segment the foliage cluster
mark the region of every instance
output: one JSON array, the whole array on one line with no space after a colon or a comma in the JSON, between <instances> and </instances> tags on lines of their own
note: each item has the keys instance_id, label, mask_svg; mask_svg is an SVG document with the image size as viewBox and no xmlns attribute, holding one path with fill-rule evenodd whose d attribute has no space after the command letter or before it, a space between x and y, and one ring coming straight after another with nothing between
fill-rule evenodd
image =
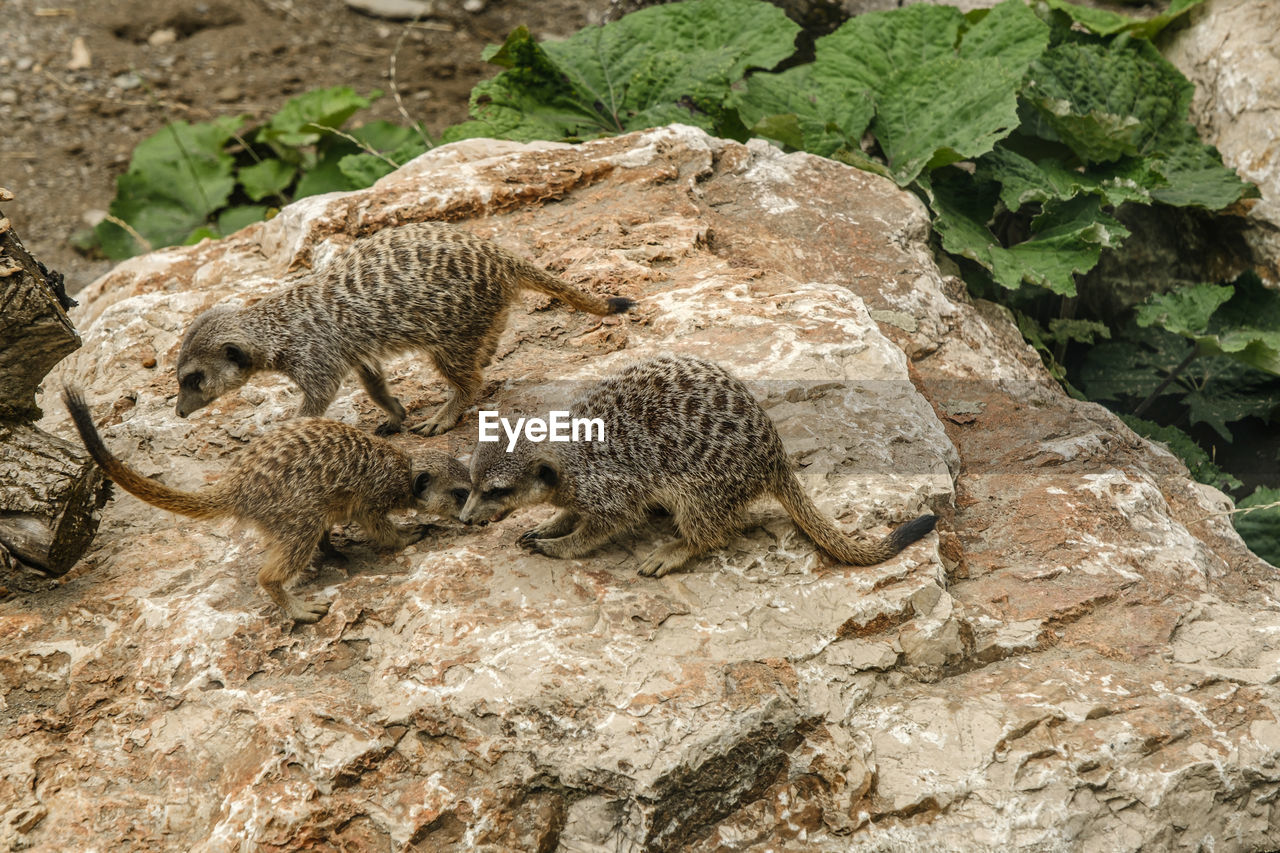
<instances>
[{"instance_id":1,"label":"foliage cluster","mask_svg":"<svg viewBox=\"0 0 1280 853\"><path fill-rule=\"evenodd\" d=\"M1280 411L1280 296L1247 277L1232 284L1206 284L1154 296L1129 317L1079 316L1059 310L1105 251L1119 251L1130 233L1114 214L1122 204L1220 211L1255 193L1201 141L1187 118L1193 87L1148 40L1201 0L1171 0L1166 12L1144 21L1059 0L1012 0L965 14L952 7L926 4L858 16L815 42L812 61L796 62L797 25L765 0L690 0L641 10L603 27L590 27L562 41L537 43L523 26L484 56L504 70L473 88L470 120L442 132L443 142L473 137L575 141L679 121L740 141L754 135L882 174L917 193L931 209L938 246L958 260L972 289L1013 307L1021 329L1069 390L1139 414L1153 407L1165 425L1130 417L1137 431L1169 445L1202 481L1237 490L1242 483L1216 466L1186 430L1230 443L1234 426L1254 419L1274 423ZM270 213L272 205L319 192L363 186L430 146L421 130L374 121L344 133L339 129L367 100L341 87L296 97L263 126L242 133L243 118L226 118L200 125L172 124L138 148L110 212L155 246L215 236ZM112 222L98 226L101 245L114 258L139 251L137 241ZM1240 525L1260 542L1280 539L1275 521L1259 511Z\"/></svg>"}]
</instances>

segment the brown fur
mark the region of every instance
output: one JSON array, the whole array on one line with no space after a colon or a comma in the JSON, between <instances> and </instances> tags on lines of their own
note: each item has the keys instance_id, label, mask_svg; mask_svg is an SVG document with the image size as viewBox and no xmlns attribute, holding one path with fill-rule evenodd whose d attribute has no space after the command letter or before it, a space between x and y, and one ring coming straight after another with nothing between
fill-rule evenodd
<instances>
[{"instance_id":1,"label":"brown fur","mask_svg":"<svg viewBox=\"0 0 1280 853\"><path fill-rule=\"evenodd\" d=\"M523 287L561 299L577 309L601 315L625 311L634 303L623 297L603 298L579 290L488 241L441 223L416 223L386 229L357 241L345 256L299 282L244 309L213 308L197 317L184 336L177 367L179 390L176 413L183 418L263 371L278 371L294 379L304 396L298 415L323 416L346 376L355 369L367 393L389 416L378 433L398 432L407 412L387 387L381 361L404 351L425 351L450 386L450 395L438 413L414 430L431 436L451 429L479 393L483 370L493 357L509 308Z\"/></svg>"},{"instance_id":2,"label":"brown fur","mask_svg":"<svg viewBox=\"0 0 1280 853\"><path fill-rule=\"evenodd\" d=\"M606 441L555 444L520 441L509 454L505 442L477 444L471 460L471 495L460 516L464 522L498 520L518 506L548 502L561 509L554 518L522 535L520 543L550 557L580 557L643 519L654 508L665 508L672 516L681 538L652 553L638 569L642 575L662 576L710 550L724 546L739 527L747 504L766 493L776 497L802 530L828 555L844 564L869 565L886 560L933 529L937 517L927 514L901 525L879 541L866 541L844 534L803 491L773 423L745 386L716 364L693 357L665 356L638 363L590 388L570 410L570 418L600 418L604 423Z\"/></svg>"},{"instance_id":3,"label":"brown fur","mask_svg":"<svg viewBox=\"0 0 1280 853\"><path fill-rule=\"evenodd\" d=\"M112 480L138 498L162 509L199 519L237 518L258 528L267 545L267 559L257 578L266 593L295 621L315 622L328 611L329 602L305 602L284 589L310 562L317 545L327 554L335 553L328 541L328 529L335 524L357 521L376 544L400 549L422 538L427 528L421 525L410 531L401 530L386 517L391 510L417 508L443 516L456 516L468 491L467 468L444 453L430 452L416 469L409 457L392 443L341 423L323 419L304 419L284 425L256 440L238 455L219 482L194 492L178 490L141 475L113 455L104 444L82 396L74 389L65 389L63 398L89 454Z\"/></svg>"}]
</instances>

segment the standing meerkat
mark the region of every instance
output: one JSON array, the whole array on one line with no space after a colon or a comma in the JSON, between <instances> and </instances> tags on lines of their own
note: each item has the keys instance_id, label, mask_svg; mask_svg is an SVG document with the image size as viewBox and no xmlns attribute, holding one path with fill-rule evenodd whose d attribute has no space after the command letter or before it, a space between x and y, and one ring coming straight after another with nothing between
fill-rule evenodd
<instances>
[{"instance_id":1,"label":"standing meerkat","mask_svg":"<svg viewBox=\"0 0 1280 853\"><path fill-rule=\"evenodd\" d=\"M308 602L290 594L284 587L308 566L318 545L327 554L336 554L327 537L331 525L357 521L376 544L399 549L420 540L428 532L425 524L404 531L387 518L390 510L416 508L455 518L469 493L468 471L462 463L443 453L430 450L416 470L409 456L392 443L336 421L321 419L298 420L274 429L241 452L219 482L194 492L177 490L141 475L117 458L105 447L82 395L75 389L64 389L63 399L88 452L111 480L140 499L162 509L195 518L216 519L231 517L254 525L267 541L267 557L257 582L293 621L314 623L328 612L329 601Z\"/></svg>"},{"instance_id":2,"label":"standing meerkat","mask_svg":"<svg viewBox=\"0 0 1280 853\"><path fill-rule=\"evenodd\" d=\"M294 379L304 396L298 416L323 416L346 376L354 369L367 393L389 416L377 430L380 435L400 431L406 410L388 389L381 360L406 351L425 351L451 388L448 399L430 420L413 430L431 436L453 428L481 389L482 371L492 358L510 306L520 289L532 289L560 299L574 308L599 315L622 313L635 303L624 297L603 298L577 289L493 243L448 225L427 222L391 227L356 241L344 256L293 285L243 309L213 308L198 316L186 332L179 352L177 414L183 418L243 384L258 371L278 371Z\"/></svg>"},{"instance_id":3,"label":"standing meerkat","mask_svg":"<svg viewBox=\"0 0 1280 853\"><path fill-rule=\"evenodd\" d=\"M463 521L497 521L519 506L548 502L561 510L551 519L520 536L521 545L554 558L578 558L644 519L649 510L661 507L670 512L681 538L657 548L638 568L641 575L663 576L710 550L724 546L739 527L747 504L766 493L773 495L822 552L844 564L873 565L891 557L935 528L936 515L923 515L900 526L878 541L862 541L843 533L805 494L773 423L746 387L717 364L689 356L663 356L638 363L592 387L571 407L570 418L599 418L604 424L604 441L549 444L520 440L510 453L503 443L477 443L471 462L471 494L460 516Z\"/></svg>"}]
</instances>

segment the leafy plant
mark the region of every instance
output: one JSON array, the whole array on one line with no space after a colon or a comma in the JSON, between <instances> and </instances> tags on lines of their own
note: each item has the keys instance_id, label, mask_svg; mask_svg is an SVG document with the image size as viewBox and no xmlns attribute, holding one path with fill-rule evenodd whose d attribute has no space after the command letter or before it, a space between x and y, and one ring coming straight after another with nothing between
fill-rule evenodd
<instances>
[{"instance_id":1,"label":"leafy plant","mask_svg":"<svg viewBox=\"0 0 1280 853\"><path fill-rule=\"evenodd\" d=\"M1121 419L1136 433L1150 440L1159 442L1184 463L1195 480L1222 489L1234 489L1243 487L1241 481L1215 464L1207 453L1185 432L1173 426L1165 426L1130 415L1121 415Z\"/></svg>"},{"instance_id":2,"label":"leafy plant","mask_svg":"<svg viewBox=\"0 0 1280 853\"><path fill-rule=\"evenodd\" d=\"M446 142L477 135L520 140L575 140L678 122L721 133L735 120L725 104L730 87L752 66L771 67L791 55L798 28L780 9L758 0L696 0L640 10L608 25L588 28L562 41L536 44L525 27L516 28L500 47L487 49L483 58L509 70L477 85L470 96L473 120L445 131Z\"/></svg>"},{"instance_id":3,"label":"leafy plant","mask_svg":"<svg viewBox=\"0 0 1280 853\"><path fill-rule=\"evenodd\" d=\"M225 117L201 123L172 122L137 146L128 171L117 180L117 195L109 209L110 217L94 229L99 248L111 259L127 258L147 249L219 237L266 218L281 205L312 194L365 187L429 147L419 129L402 127L386 122L372 122L344 133L340 128L357 112L382 94L375 91L366 99L345 86L309 92L290 100L262 126L242 133L245 117Z\"/></svg>"}]
</instances>

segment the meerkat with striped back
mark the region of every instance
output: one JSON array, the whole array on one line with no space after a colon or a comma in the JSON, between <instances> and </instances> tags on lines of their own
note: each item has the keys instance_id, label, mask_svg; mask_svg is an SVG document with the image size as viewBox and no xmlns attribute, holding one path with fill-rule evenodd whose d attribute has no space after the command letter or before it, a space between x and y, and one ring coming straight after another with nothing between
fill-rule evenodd
<instances>
[{"instance_id":1,"label":"meerkat with striped back","mask_svg":"<svg viewBox=\"0 0 1280 853\"><path fill-rule=\"evenodd\" d=\"M885 561L933 530L937 519L929 513L906 522L879 540L869 541L846 535L805 495L773 422L746 387L721 367L696 357L664 356L638 363L588 389L569 411L570 418L601 419L605 440L550 444L518 439L510 450L501 442L477 442L471 461L471 494L460 516L464 523L497 521L517 507L546 502L560 509L553 518L521 535L522 546L557 559L579 557L642 521L651 509L666 509L672 517L680 538L657 549L641 563L639 574L660 577L725 544L740 527L747 504L766 494L773 495L822 552L844 564L869 565Z\"/></svg>"},{"instance_id":2,"label":"meerkat with striped back","mask_svg":"<svg viewBox=\"0 0 1280 853\"><path fill-rule=\"evenodd\" d=\"M103 443L87 405L78 390L67 388L62 396L86 449L111 480L140 499L158 508L198 519L232 518L252 524L261 534L267 546L267 558L257 580L269 597L295 622L316 622L328 612L329 602L301 600L285 589L310 563L315 550L336 554L327 536L330 526L355 520L376 545L399 549L418 541L429 531L426 524L403 529L387 517L392 510L417 508L440 516L456 517L469 492L468 470L461 462L438 451L426 451L416 462L391 442L337 421L315 418L301 419L282 425L250 443L215 484L195 491L182 491L143 476L114 456Z\"/></svg>"},{"instance_id":3,"label":"meerkat with striped back","mask_svg":"<svg viewBox=\"0 0 1280 853\"><path fill-rule=\"evenodd\" d=\"M282 372L294 381L304 395L297 416L322 416L353 369L369 396L389 417L376 431L382 435L400 430L407 411L388 388L382 364L386 358L408 351L425 352L449 385L449 395L436 414L413 431L432 436L453 428L480 391L483 370L492 359L510 307L521 289L531 289L559 299L576 309L599 315L623 313L635 303L624 297L601 297L578 289L491 242L446 224L426 222L390 227L356 241L343 256L292 285L239 310L215 306L194 319L182 341L177 366L179 389L175 412L184 418L264 371Z\"/></svg>"}]
</instances>

